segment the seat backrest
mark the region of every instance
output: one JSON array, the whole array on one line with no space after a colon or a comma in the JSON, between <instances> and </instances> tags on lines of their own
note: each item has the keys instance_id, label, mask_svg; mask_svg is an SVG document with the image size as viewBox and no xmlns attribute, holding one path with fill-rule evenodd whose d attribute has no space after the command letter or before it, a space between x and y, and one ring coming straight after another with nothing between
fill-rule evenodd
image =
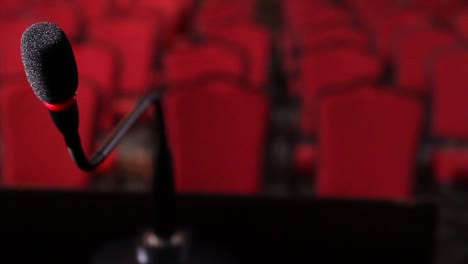
<instances>
[{"instance_id":1,"label":"seat backrest","mask_svg":"<svg viewBox=\"0 0 468 264\"><path fill-rule=\"evenodd\" d=\"M388 60L392 59L393 51L395 45L395 41L401 32L410 28L428 27L430 25L427 14L418 11L401 9L402 10L395 11L382 17L376 21L374 26L371 29L375 39L377 53L383 58Z\"/></svg>"},{"instance_id":2,"label":"seat backrest","mask_svg":"<svg viewBox=\"0 0 468 264\"><path fill-rule=\"evenodd\" d=\"M88 42L80 44L74 45L73 46L74 53L80 79L85 79L97 84L103 97L109 100L118 92L116 85L116 80L121 64L118 60L118 54L108 47L95 43Z\"/></svg>"},{"instance_id":3,"label":"seat backrest","mask_svg":"<svg viewBox=\"0 0 468 264\"><path fill-rule=\"evenodd\" d=\"M232 43L239 46L242 49L248 54L248 60L250 73L248 78L255 87L264 88L266 87L268 78L268 71L271 60L272 38L268 31L264 28L251 23L241 23L227 27L212 27L212 29L207 29L202 33L209 38L218 38Z\"/></svg>"},{"instance_id":4,"label":"seat backrest","mask_svg":"<svg viewBox=\"0 0 468 264\"><path fill-rule=\"evenodd\" d=\"M3 148L2 181L4 185L9 186L56 188L81 188L87 186L89 182L89 175L81 171L76 167L69 156L63 137L54 125L46 109L35 96L24 77L20 79L6 82L0 90L0 133L3 140ZM93 142L97 100L93 89L88 87L80 87L77 94L77 99L80 106L80 132L84 148L87 153L92 149Z\"/></svg>"},{"instance_id":5,"label":"seat backrest","mask_svg":"<svg viewBox=\"0 0 468 264\"><path fill-rule=\"evenodd\" d=\"M189 89L170 89L163 99L166 128L175 168L177 191L182 192L251 194L259 192L261 188L261 181L263 169L263 159L267 125L269 104L265 95L244 89L235 83L220 81L210 81L203 85Z\"/></svg>"},{"instance_id":6,"label":"seat backrest","mask_svg":"<svg viewBox=\"0 0 468 264\"><path fill-rule=\"evenodd\" d=\"M317 180L317 189L318 195L328 197L381 199L410 199L413 189L413 175L415 167L420 133L422 125L422 106L416 101L394 94L390 91L378 90L374 87L369 87L324 98L319 107L319 172Z\"/></svg>"},{"instance_id":7,"label":"seat backrest","mask_svg":"<svg viewBox=\"0 0 468 264\"><path fill-rule=\"evenodd\" d=\"M353 21L352 14L343 9L338 8L330 5L319 5L315 8L307 8L299 9L292 13L287 13L285 18L287 22L288 27L292 29L295 32L307 32L311 29L315 29L331 25L352 25Z\"/></svg>"},{"instance_id":8,"label":"seat backrest","mask_svg":"<svg viewBox=\"0 0 468 264\"><path fill-rule=\"evenodd\" d=\"M121 93L133 95L145 92L152 85L153 69L156 59L158 47L158 25L149 20L134 18L114 18L98 21L89 31L89 37L91 41L104 43L118 51L120 56L122 69L120 77L118 81Z\"/></svg>"},{"instance_id":9,"label":"seat backrest","mask_svg":"<svg viewBox=\"0 0 468 264\"><path fill-rule=\"evenodd\" d=\"M128 15L132 17L138 17L147 19L159 24L159 28L161 32L161 45L169 46L176 34L183 30L186 25L182 24L188 12L187 7L187 0L172 0L156 1L152 0L150 1L135 1L135 3L129 11Z\"/></svg>"},{"instance_id":10,"label":"seat backrest","mask_svg":"<svg viewBox=\"0 0 468 264\"><path fill-rule=\"evenodd\" d=\"M87 42L81 44L73 45L74 54L77 65L80 81L80 83L89 83L95 87L99 93L100 101L99 109L102 115L99 121L99 129L105 131L110 129L114 123L115 114L114 103L119 91L116 82L119 71L121 65L116 52L114 52L108 47L93 43Z\"/></svg>"},{"instance_id":11,"label":"seat backrest","mask_svg":"<svg viewBox=\"0 0 468 264\"><path fill-rule=\"evenodd\" d=\"M432 135L435 137L454 139L468 140L468 105L466 101L468 97L468 87L466 79L468 75L468 50L463 48L458 48L440 54L435 60L429 72L432 88L432 116L431 120L432 126Z\"/></svg>"},{"instance_id":12,"label":"seat backrest","mask_svg":"<svg viewBox=\"0 0 468 264\"><path fill-rule=\"evenodd\" d=\"M193 43L188 41L179 41L176 46L165 55L163 59L164 77L164 82L168 84L175 84L180 85L185 84L189 84L195 80L199 79L212 78L216 76L227 76L237 78L244 78L247 71L246 67L247 63L247 58L241 53L242 49L232 49L219 43L212 42L208 40L207 42L200 44Z\"/></svg>"},{"instance_id":13,"label":"seat backrest","mask_svg":"<svg viewBox=\"0 0 468 264\"><path fill-rule=\"evenodd\" d=\"M304 50L315 49L328 45L336 43L342 43L346 45L350 45L364 49L369 49L371 46L370 36L363 32L353 28L349 26L332 26L334 27L323 28L323 30L319 30L311 34L307 34L303 41L302 45Z\"/></svg>"},{"instance_id":14,"label":"seat backrest","mask_svg":"<svg viewBox=\"0 0 468 264\"><path fill-rule=\"evenodd\" d=\"M361 25L365 28L369 29L374 28L380 19L388 15L399 11L401 8L398 3L398 1L392 0L380 0L376 1L362 0L345 0L345 4L349 7L358 18Z\"/></svg>"},{"instance_id":15,"label":"seat backrest","mask_svg":"<svg viewBox=\"0 0 468 264\"><path fill-rule=\"evenodd\" d=\"M214 25L228 25L232 23L236 23L240 21L245 21L249 22L254 21L255 17L255 1L246 0L246 1L240 0L242 1L204 1L196 15L194 23L195 28L208 28Z\"/></svg>"},{"instance_id":16,"label":"seat backrest","mask_svg":"<svg viewBox=\"0 0 468 264\"><path fill-rule=\"evenodd\" d=\"M376 57L364 50L353 47L339 46L337 48L325 49L318 49L305 55L301 62L299 82L302 103L300 121L300 129L303 134L311 135L315 133L317 122L317 103L320 97L338 90L345 90L354 89L356 85L369 84L373 84L377 82L382 72L382 66L380 62Z\"/></svg>"},{"instance_id":17,"label":"seat backrest","mask_svg":"<svg viewBox=\"0 0 468 264\"><path fill-rule=\"evenodd\" d=\"M321 93L324 93L337 86L343 86L352 85L358 82L366 81L373 82L378 80L382 71L382 66L379 59L367 51L350 46L343 46L339 45L336 47L331 47L324 49L318 49L309 51L300 62L300 78L302 79L303 93L304 97L315 97Z\"/></svg>"},{"instance_id":18,"label":"seat backrest","mask_svg":"<svg viewBox=\"0 0 468 264\"><path fill-rule=\"evenodd\" d=\"M93 23L111 14L112 1L110 0L78 0L80 1L76 1L79 6L80 13L81 11L84 16L84 19L88 28L92 26Z\"/></svg>"},{"instance_id":19,"label":"seat backrest","mask_svg":"<svg viewBox=\"0 0 468 264\"><path fill-rule=\"evenodd\" d=\"M409 91L421 94L427 93L429 87L427 80L427 70L432 58L439 52L447 48L455 46L457 42L456 38L448 32L439 31L431 29L417 29L407 31L400 35L396 42L395 53L396 75L398 85Z\"/></svg>"}]
</instances>

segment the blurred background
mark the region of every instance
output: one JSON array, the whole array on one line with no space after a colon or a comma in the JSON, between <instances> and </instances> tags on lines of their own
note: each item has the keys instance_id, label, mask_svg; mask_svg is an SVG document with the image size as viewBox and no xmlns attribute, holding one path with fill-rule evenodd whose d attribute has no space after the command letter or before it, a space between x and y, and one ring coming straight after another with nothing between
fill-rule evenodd
<instances>
[{"instance_id":1,"label":"blurred background","mask_svg":"<svg viewBox=\"0 0 468 264\"><path fill-rule=\"evenodd\" d=\"M468 2L464 0L74 0L0 0L0 184L6 188L79 189L144 191L150 189L156 143L153 123L154 111L148 111L106 162L95 173L87 174L77 170L69 157L61 136L50 121L47 111L33 95L25 78L20 53L20 36L31 24L42 21L54 22L64 29L73 46L80 78L77 96L80 108L80 130L88 153L95 149L123 116L131 110L137 99L151 89L164 89L163 106L167 134L173 158L178 192L321 197L385 200L401 202L428 201L437 203L441 209L438 251L439 263L466 263L468 259L468 49Z\"/></svg>"}]
</instances>

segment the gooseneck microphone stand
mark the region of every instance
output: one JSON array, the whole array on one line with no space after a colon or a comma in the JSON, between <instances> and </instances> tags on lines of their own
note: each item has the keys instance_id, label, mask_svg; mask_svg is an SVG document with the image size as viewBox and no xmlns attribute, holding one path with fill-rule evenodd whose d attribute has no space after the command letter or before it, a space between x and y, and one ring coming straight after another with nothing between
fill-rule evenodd
<instances>
[{"instance_id":1,"label":"gooseneck microphone stand","mask_svg":"<svg viewBox=\"0 0 468 264\"><path fill-rule=\"evenodd\" d=\"M67 143L70 155L78 167L85 171L92 171L98 167L118 144L139 119L143 113L151 107L154 107L156 115L153 121L157 135L157 140L155 143L154 168L154 173L152 186L153 190L154 216L154 221L152 225L152 229L143 233L137 240L129 244L131 248L124 249L130 256L125 257L130 263L147 264L185 263L184 258L185 254L181 253L185 246L186 239L182 232L176 230L175 225L175 190L172 172L172 160L165 133L164 118L161 102L161 96L165 92L161 89L151 91L144 96L135 106L133 110L123 118L90 159L86 157L81 144L80 137L78 133L73 134L70 138L65 139ZM101 255L100 259L95 261L99 263L108 263L107 259L112 259L112 256L105 256ZM77 107L71 111L78 111ZM107 253L113 254L112 250Z\"/></svg>"}]
</instances>

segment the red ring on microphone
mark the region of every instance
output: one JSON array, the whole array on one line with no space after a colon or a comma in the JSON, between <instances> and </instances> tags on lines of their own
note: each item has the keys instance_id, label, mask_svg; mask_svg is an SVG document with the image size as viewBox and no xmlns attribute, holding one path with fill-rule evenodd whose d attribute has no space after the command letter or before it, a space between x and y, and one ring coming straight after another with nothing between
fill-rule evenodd
<instances>
[{"instance_id":1,"label":"red ring on microphone","mask_svg":"<svg viewBox=\"0 0 468 264\"><path fill-rule=\"evenodd\" d=\"M55 104L51 104L44 102L42 103L51 111L55 111L57 112L66 110L76 103L76 96L73 96L72 98L62 103Z\"/></svg>"}]
</instances>

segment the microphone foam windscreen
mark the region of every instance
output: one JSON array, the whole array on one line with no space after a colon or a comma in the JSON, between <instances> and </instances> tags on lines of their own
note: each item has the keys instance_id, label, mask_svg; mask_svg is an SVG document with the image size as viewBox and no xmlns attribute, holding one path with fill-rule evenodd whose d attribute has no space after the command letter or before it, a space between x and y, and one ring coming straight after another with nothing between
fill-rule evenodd
<instances>
[{"instance_id":1,"label":"microphone foam windscreen","mask_svg":"<svg viewBox=\"0 0 468 264\"><path fill-rule=\"evenodd\" d=\"M42 101L51 104L61 103L71 99L75 95L78 84L78 76L76 63L70 42L64 32L55 24L48 22L41 22L32 25L24 32L21 41L21 50L23 62L28 81L37 97Z\"/></svg>"}]
</instances>

